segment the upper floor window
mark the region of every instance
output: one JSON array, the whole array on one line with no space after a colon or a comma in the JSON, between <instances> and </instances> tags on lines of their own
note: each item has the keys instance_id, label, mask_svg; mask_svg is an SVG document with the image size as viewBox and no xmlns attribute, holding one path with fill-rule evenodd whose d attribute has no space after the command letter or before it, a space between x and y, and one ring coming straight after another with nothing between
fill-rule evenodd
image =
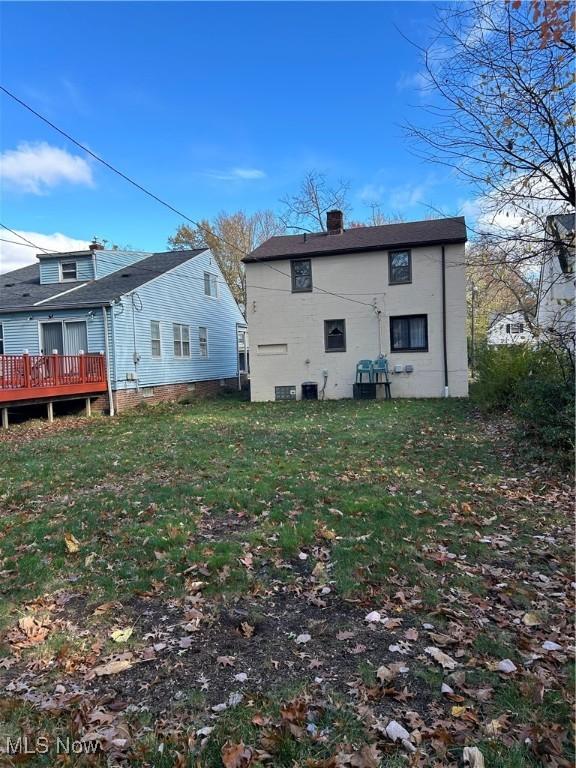
<instances>
[{"instance_id":1,"label":"upper floor window","mask_svg":"<svg viewBox=\"0 0 576 768\"><path fill-rule=\"evenodd\" d=\"M217 276L211 273L205 272L204 275L204 291L205 295L213 297L217 297L218 293L218 283Z\"/></svg>"},{"instance_id":2,"label":"upper floor window","mask_svg":"<svg viewBox=\"0 0 576 768\"><path fill-rule=\"evenodd\" d=\"M391 352L403 351L428 351L427 315L413 315L409 316L390 317Z\"/></svg>"},{"instance_id":3,"label":"upper floor window","mask_svg":"<svg viewBox=\"0 0 576 768\"><path fill-rule=\"evenodd\" d=\"M513 324L508 323L506 326L506 334L522 334L524 331L524 323L511 323Z\"/></svg>"},{"instance_id":4,"label":"upper floor window","mask_svg":"<svg viewBox=\"0 0 576 768\"><path fill-rule=\"evenodd\" d=\"M160 321L151 321L150 325L151 333L151 351L152 357L161 357L161 344Z\"/></svg>"},{"instance_id":5,"label":"upper floor window","mask_svg":"<svg viewBox=\"0 0 576 768\"><path fill-rule=\"evenodd\" d=\"M77 281L77 265L76 261L62 261L61 264L61 281Z\"/></svg>"},{"instance_id":6,"label":"upper floor window","mask_svg":"<svg viewBox=\"0 0 576 768\"><path fill-rule=\"evenodd\" d=\"M0 355L4 355L4 343L3 328L3 324L0 323Z\"/></svg>"},{"instance_id":7,"label":"upper floor window","mask_svg":"<svg viewBox=\"0 0 576 768\"><path fill-rule=\"evenodd\" d=\"M311 259L302 259L300 260L291 260L291 270L292 292L311 292L313 288L312 279Z\"/></svg>"},{"instance_id":8,"label":"upper floor window","mask_svg":"<svg viewBox=\"0 0 576 768\"><path fill-rule=\"evenodd\" d=\"M411 252L407 250L389 252L389 284L395 284L410 283L412 279L411 270Z\"/></svg>"},{"instance_id":9,"label":"upper floor window","mask_svg":"<svg viewBox=\"0 0 576 768\"><path fill-rule=\"evenodd\" d=\"M339 319L337 320L328 320L324 321L325 349L326 352L346 352L346 334L345 319Z\"/></svg>"},{"instance_id":10,"label":"upper floor window","mask_svg":"<svg viewBox=\"0 0 576 768\"><path fill-rule=\"evenodd\" d=\"M190 357L190 337L189 326L175 323L173 325L173 336L174 356L179 357Z\"/></svg>"},{"instance_id":11,"label":"upper floor window","mask_svg":"<svg viewBox=\"0 0 576 768\"><path fill-rule=\"evenodd\" d=\"M208 356L208 331L206 327L199 327L198 331L199 333L199 351L200 357L207 358Z\"/></svg>"}]
</instances>

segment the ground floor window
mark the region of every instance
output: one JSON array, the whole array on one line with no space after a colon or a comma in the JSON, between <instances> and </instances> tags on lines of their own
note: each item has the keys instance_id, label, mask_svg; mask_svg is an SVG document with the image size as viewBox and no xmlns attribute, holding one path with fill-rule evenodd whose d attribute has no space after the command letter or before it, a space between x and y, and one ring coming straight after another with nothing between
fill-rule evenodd
<instances>
[{"instance_id":1,"label":"ground floor window","mask_svg":"<svg viewBox=\"0 0 576 768\"><path fill-rule=\"evenodd\" d=\"M160 321L150 321L151 337L151 353L152 357L161 357L161 340Z\"/></svg>"},{"instance_id":2,"label":"ground floor window","mask_svg":"<svg viewBox=\"0 0 576 768\"><path fill-rule=\"evenodd\" d=\"M175 323L173 323L173 330L174 356L179 357L190 357L190 339L189 326Z\"/></svg>"},{"instance_id":3,"label":"ground floor window","mask_svg":"<svg viewBox=\"0 0 576 768\"><path fill-rule=\"evenodd\" d=\"M208 356L208 329L205 327L199 327L198 331L199 335L199 351L200 357L207 358Z\"/></svg>"},{"instance_id":4,"label":"ground floor window","mask_svg":"<svg viewBox=\"0 0 576 768\"><path fill-rule=\"evenodd\" d=\"M4 339L3 324L0 323L0 355L4 355Z\"/></svg>"},{"instance_id":5,"label":"ground floor window","mask_svg":"<svg viewBox=\"0 0 576 768\"><path fill-rule=\"evenodd\" d=\"M403 351L428 351L428 343L427 315L411 315L409 316L399 316L390 318L390 347L392 352Z\"/></svg>"},{"instance_id":6,"label":"ground floor window","mask_svg":"<svg viewBox=\"0 0 576 768\"><path fill-rule=\"evenodd\" d=\"M325 320L324 323L325 349L326 352L342 352L346 351L346 328L344 319L338 319L336 320Z\"/></svg>"}]
</instances>

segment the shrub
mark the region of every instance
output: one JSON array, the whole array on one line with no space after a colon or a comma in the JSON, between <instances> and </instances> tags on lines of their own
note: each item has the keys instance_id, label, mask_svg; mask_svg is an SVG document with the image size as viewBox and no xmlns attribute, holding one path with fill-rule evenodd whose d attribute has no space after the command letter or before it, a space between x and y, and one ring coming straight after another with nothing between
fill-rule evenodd
<instances>
[{"instance_id":1,"label":"shrub","mask_svg":"<svg viewBox=\"0 0 576 768\"><path fill-rule=\"evenodd\" d=\"M563 462L569 460L574 447L574 381L571 363L564 351L547 346L536 348L523 345L480 349L477 354L477 381L473 388L474 397L484 410L495 412L509 411L515 418L527 445L532 448L542 448L554 451L558 459Z\"/></svg>"}]
</instances>

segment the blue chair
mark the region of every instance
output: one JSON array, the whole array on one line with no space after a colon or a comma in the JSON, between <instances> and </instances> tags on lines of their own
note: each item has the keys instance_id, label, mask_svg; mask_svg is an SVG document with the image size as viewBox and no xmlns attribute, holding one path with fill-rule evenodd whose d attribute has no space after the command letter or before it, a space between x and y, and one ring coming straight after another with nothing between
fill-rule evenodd
<instances>
[{"instance_id":1,"label":"blue chair","mask_svg":"<svg viewBox=\"0 0 576 768\"><path fill-rule=\"evenodd\" d=\"M386 357L380 356L372 363L373 381L377 384L384 385L385 399L391 399L391 390L390 385L388 361ZM378 378L382 375L383 379Z\"/></svg>"},{"instance_id":2,"label":"blue chair","mask_svg":"<svg viewBox=\"0 0 576 768\"><path fill-rule=\"evenodd\" d=\"M357 363L356 370L356 383L362 383L364 374L368 376L368 382L372 382L373 378L373 364L372 360L361 360Z\"/></svg>"}]
</instances>

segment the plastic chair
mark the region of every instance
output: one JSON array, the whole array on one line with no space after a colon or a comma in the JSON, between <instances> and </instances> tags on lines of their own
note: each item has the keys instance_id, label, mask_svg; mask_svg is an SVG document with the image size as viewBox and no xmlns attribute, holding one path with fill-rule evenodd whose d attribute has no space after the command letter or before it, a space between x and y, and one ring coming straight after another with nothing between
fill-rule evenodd
<instances>
[{"instance_id":1,"label":"plastic chair","mask_svg":"<svg viewBox=\"0 0 576 768\"><path fill-rule=\"evenodd\" d=\"M387 382L389 381L389 375L388 361L386 357L382 356L373 361L372 365L372 369L374 377L374 381L378 381L378 377L381 373L384 377L384 381Z\"/></svg>"},{"instance_id":2,"label":"plastic chair","mask_svg":"<svg viewBox=\"0 0 576 768\"><path fill-rule=\"evenodd\" d=\"M373 374L373 381L377 384L383 385L384 389L385 399L391 399L391 390L389 376L388 360L385 356L381 356L374 361L372 366ZM383 376L383 380L378 379L381 374Z\"/></svg>"},{"instance_id":3,"label":"plastic chair","mask_svg":"<svg viewBox=\"0 0 576 768\"><path fill-rule=\"evenodd\" d=\"M367 359L358 361L356 368L356 383L362 383L364 374L368 376L368 381L372 383L373 377L373 364L372 360L365 360Z\"/></svg>"}]
</instances>

